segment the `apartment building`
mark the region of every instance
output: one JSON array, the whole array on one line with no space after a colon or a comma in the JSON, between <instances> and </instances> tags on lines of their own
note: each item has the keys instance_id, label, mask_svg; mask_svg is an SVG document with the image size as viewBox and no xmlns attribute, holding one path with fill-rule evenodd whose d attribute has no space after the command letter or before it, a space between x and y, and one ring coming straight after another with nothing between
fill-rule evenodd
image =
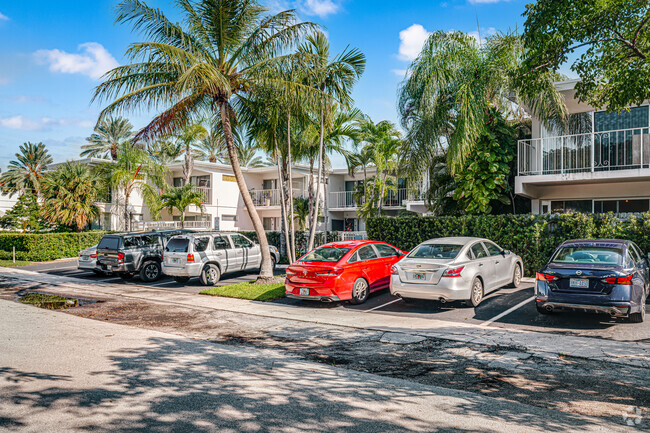
<instances>
[{"instance_id":1,"label":"apartment building","mask_svg":"<svg viewBox=\"0 0 650 433\"><path fill-rule=\"evenodd\" d=\"M536 214L574 212L601 213L612 212L622 214L645 212L650 211L650 142L649 138L650 110L647 104L630 108L629 112L613 113L597 110L585 103L578 101L575 96L576 80L555 83L564 96L570 116L567 131L549 131L538 119L532 118L532 139L518 141L518 171L515 182L515 194L530 198L532 202L532 211Z\"/></svg>"}]
</instances>

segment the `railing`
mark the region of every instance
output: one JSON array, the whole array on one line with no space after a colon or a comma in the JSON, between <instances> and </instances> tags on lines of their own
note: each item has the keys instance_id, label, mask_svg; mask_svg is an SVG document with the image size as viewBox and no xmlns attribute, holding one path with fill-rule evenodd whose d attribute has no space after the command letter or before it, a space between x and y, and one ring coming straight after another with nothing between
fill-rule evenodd
<instances>
[{"instance_id":1,"label":"railing","mask_svg":"<svg viewBox=\"0 0 650 433\"><path fill-rule=\"evenodd\" d=\"M338 192L330 192L328 206L330 208L354 208L365 202L365 200L362 196L358 203L354 197L354 193L350 191L342 191ZM416 198L413 193L409 194L408 189L404 188L399 188L401 189L387 191L382 203L382 207L402 207L404 201L409 200L413 201L418 200L422 200L422 198Z\"/></svg>"},{"instance_id":2,"label":"railing","mask_svg":"<svg viewBox=\"0 0 650 433\"><path fill-rule=\"evenodd\" d=\"M212 202L212 189L209 187L201 187L195 186L193 189L198 192L200 192L203 196L203 203L206 205L210 205Z\"/></svg>"},{"instance_id":3,"label":"railing","mask_svg":"<svg viewBox=\"0 0 650 433\"><path fill-rule=\"evenodd\" d=\"M254 202L255 206L261 207L276 206L280 206L281 194L279 189L269 189L265 190L253 190L249 191ZM306 192L300 189L293 189L292 191L294 199L303 196L305 196Z\"/></svg>"},{"instance_id":4,"label":"railing","mask_svg":"<svg viewBox=\"0 0 650 433\"><path fill-rule=\"evenodd\" d=\"M394 190L390 190L386 193L386 197L383 200L382 207L399 207L403 206L403 201L407 200L408 196L408 189L404 188Z\"/></svg>"},{"instance_id":5,"label":"railing","mask_svg":"<svg viewBox=\"0 0 650 433\"><path fill-rule=\"evenodd\" d=\"M366 231L343 231L338 233L343 241L350 240L368 240Z\"/></svg>"},{"instance_id":6,"label":"railing","mask_svg":"<svg viewBox=\"0 0 650 433\"><path fill-rule=\"evenodd\" d=\"M181 221L132 221L132 231L162 230L173 229L181 229ZM212 228L211 221L185 221L183 228L188 229L206 230Z\"/></svg>"},{"instance_id":7,"label":"railing","mask_svg":"<svg viewBox=\"0 0 650 433\"><path fill-rule=\"evenodd\" d=\"M648 167L650 163L650 129L646 127L552 137L523 140L518 141L518 175L565 174L572 173L610 171Z\"/></svg>"},{"instance_id":8,"label":"railing","mask_svg":"<svg viewBox=\"0 0 650 433\"><path fill-rule=\"evenodd\" d=\"M356 207L360 204L363 204L363 198L362 196L359 204L354 200L354 192L350 191L342 191L338 192L330 192L329 197L328 208L352 208Z\"/></svg>"}]
</instances>

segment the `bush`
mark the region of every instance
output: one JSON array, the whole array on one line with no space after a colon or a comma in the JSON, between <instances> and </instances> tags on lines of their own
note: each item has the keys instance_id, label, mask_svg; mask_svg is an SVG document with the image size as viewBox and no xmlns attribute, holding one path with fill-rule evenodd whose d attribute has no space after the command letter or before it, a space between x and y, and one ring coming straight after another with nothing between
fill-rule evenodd
<instances>
[{"instance_id":1,"label":"bush","mask_svg":"<svg viewBox=\"0 0 650 433\"><path fill-rule=\"evenodd\" d=\"M591 214L532 215L485 215L454 217L424 217L370 218L366 223L368 238L387 242L407 251L427 239L450 236L469 236L482 237L492 240L505 249L509 249L522 257L527 276L531 276L547 262L556 247L565 240L584 238L628 239L637 243L644 253L650 251L650 212L639 217L620 218L612 214L597 215Z\"/></svg>"},{"instance_id":2,"label":"bush","mask_svg":"<svg viewBox=\"0 0 650 433\"><path fill-rule=\"evenodd\" d=\"M16 260L39 261L53 260L61 258L76 257L80 251L98 243L99 241L107 232L103 231L88 231L90 232L70 233L44 233L40 234L26 233L0 233L0 259L12 259L12 247L16 247Z\"/></svg>"}]
</instances>

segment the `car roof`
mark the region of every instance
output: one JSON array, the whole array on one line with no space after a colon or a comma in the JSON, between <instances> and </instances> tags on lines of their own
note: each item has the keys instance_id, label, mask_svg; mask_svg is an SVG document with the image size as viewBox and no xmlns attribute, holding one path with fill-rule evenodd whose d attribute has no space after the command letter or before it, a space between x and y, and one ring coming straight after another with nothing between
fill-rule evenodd
<instances>
[{"instance_id":1,"label":"car roof","mask_svg":"<svg viewBox=\"0 0 650 433\"><path fill-rule=\"evenodd\" d=\"M473 242L480 241L490 241L486 238L470 237L464 237L460 236L458 237L451 237L433 238L422 242L422 244L441 243L446 242L453 243L457 243L463 245Z\"/></svg>"},{"instance_id":2,"label":"car roof","mask_svg":"<svg viewBox=\"0 0 650 433\"><path fill-rule=\"evenodd\" d=\"M332 242L325 244L319 246L322 247L327 247L348 248L353 248L364 245L370 244L381 243L386 243L381 241L367 240L351 240L349 241L338 241Z\"/></svg>"},{"instance_id":3,"label":"car roof","mask_svg":"<svg viewBox=\"0 0 650 433\"><path fill-rule=\"evenodd\" d=\"M572 240L568 240L563 242L560 246L567 246L581 244L592 244L596 245L601 244L613 244L628 245L633 242L628 240L614 239L576 239Z\"/></svg>"}]
</instances>

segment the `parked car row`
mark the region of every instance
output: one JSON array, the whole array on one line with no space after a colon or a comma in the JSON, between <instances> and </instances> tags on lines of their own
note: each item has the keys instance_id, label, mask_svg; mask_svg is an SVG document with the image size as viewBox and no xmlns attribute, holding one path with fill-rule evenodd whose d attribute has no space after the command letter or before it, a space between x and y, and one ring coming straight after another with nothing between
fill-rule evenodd
<instances>
[{"instance_id":1,"label":"parked car row","mask_svg":"<svg viewBox=\"0 0 650 433\"><path fill-rule=\"evenodd\" d=\"M100 240L99 244L82 251L79 255L78 268L101 274L115 274L126 280L132 279L136 274L144 282L156 281L164 274L174 277L178 282L186 282L193 277L198 277L204 285L213 285L218 282L222 274L239 271L247 271L259 269L261 262L261 247L240 233L208 232L195 232L188 230L168 230L137 233L107 234ZM274 246L269 246L273 269L280 258L278 249Z\"/></svg>"},{"instance_id":2,"label":"parked car row","mask_svg":"<svg viewBox=\"0 0 650 433\"><path fill-rule=\"evenodd\" d=\"M522 258L487 239L468 237L449 237L425 241L407 253L385 242L369 241L334 242L320 246L301 257L287 268L285 284L286 296L294 298L329 302L346 300L354 304L363 303L373 291L389 288L391 294L410 302L419 299L447 302L461 300L474 307L478 306L488 293L508 285L520 286L524 270ZM633 242L616 240L578 240L565 242L557 248L544 268L536 274L535 301L539 314L548 314L558 310L602 312L615 317L627 317L632 323L644 322L649 288L649 258Z\"/></svg>"}]
</instances>

